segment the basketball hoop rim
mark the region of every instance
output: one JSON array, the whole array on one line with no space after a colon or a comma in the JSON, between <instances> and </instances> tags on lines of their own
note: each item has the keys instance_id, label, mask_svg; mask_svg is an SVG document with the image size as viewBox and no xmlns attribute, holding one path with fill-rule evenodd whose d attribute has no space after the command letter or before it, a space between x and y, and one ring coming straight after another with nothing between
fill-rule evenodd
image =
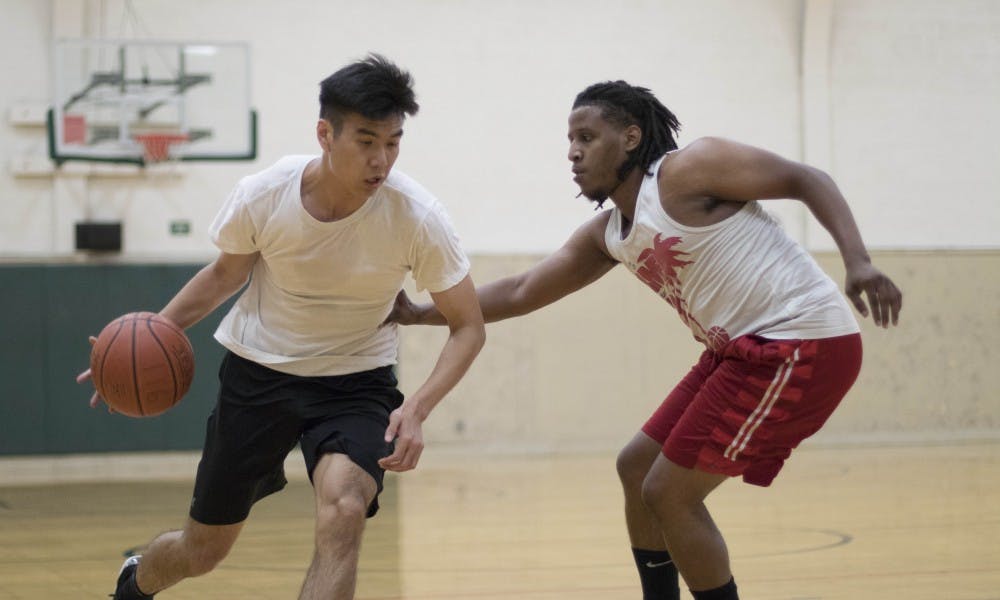
<instances>
[{"instance_id":1,"label":"basketball hoop rim","mask_svg":"<svg viewBox=\"0 0 1000 600\"><path fill-rule=\"evenodd\" d=\"M143 145L144 150L143 155L145 162L162 162L166 160L170 157L170 150L171 146L188 141L191 137L186 133L177 133L147 132L145 133L135 133L131 136L134 140Z\"/></svg>"}]
</instances>

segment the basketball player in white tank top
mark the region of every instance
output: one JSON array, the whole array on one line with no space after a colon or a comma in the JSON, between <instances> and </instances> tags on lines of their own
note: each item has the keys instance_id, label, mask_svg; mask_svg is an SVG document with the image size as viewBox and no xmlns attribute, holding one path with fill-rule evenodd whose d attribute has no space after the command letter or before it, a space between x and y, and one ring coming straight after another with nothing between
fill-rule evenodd
<instances>
[{"instance_id":1,"label":"basketball player in white tank top","mask_svg":"<svg viewBox=\"0 0 1000 600\"><path fill-rule=\"evenodd\" d=\"M759 206L757 200L788 198L801 200L836 240L846 268L846 294L859 312L884 328L897 323L902 293L870 260L848 205L831 178L817 169L781 158L767 151L716 138L698 139L675 153L678 120L646 89L620 81L595 84L578 95L569 118L569 159L582 195L600 204L610 198L615 206L582 225L560 249L526 272L479 287L477 293L487 322L527 314L595 281L621 262L674 308L706 349L698 362L619 455L618 468L626 496L626 520L645 599L679 599L678 571L696 599L727 600L738 598L727 549L703 502L707 495L728 478L738 475L751 484L769 485L794 446L819 429L855 380L861 361L860 330L838 288ZM403 324L444 324L444 320L431 305L415 305L401 294L390 319Z\"/></svg>"}]
</instances>

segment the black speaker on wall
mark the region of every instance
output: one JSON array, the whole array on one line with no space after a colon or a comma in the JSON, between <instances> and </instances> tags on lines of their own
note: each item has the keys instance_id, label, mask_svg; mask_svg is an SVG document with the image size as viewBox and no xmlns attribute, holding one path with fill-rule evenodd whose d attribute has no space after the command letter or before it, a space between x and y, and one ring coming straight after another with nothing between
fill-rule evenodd
<instances>
[{"instance_id":1,"label":"black speaker on wall","mask_svg":"<svg viewBox=\"0 0 1000 600\"><path fill-rule=\"evenodd\" d=\"M75 226L75 246L77 250L88 250L93 251L116 252L121 251L122 239L122 222L78 222Z\"/></svg>"}]
</instances>

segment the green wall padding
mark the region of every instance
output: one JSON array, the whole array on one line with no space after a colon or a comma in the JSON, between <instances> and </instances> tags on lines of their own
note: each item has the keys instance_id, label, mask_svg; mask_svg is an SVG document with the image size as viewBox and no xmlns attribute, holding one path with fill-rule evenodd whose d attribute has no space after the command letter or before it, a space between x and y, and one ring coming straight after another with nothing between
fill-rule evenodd
<instances>
[{"instance_id":1,"label":"green wall padding","mask_svg":"<svg viewBox=\"0 0 1000 600\"><path fill-rule=\"evenodd\" d=\"M88 366L90 346L86 337L98 334L105 324L124 313L145 310L156 312L204 265L174 264L112 265L0 265L0 332L5 343L0 344L0 381L4 392L0 398L0 455L19 455L146 450L200 450L203 440L205 421L215 401L217 390L217 370L224 350L212 337L217 325L231 305L232 299L187 331L195 352L195 375L190 391L178 405L159 417L136 419L108 413L104 408L89 409L88 402L93 387L75 384L75 376Z\"/></svg>"}]
</instances>

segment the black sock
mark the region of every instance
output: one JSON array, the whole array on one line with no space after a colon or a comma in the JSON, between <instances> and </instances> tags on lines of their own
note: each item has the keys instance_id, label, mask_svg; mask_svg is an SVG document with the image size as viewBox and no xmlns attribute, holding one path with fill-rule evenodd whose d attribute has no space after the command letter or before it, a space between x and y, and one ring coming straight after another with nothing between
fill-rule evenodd
<instances>
[{"instance_id":1,"label":"black sock","mask_svg":"<svg viewBox=\"0 0 1000 600\"><path fill-rule=\"evenodd\" d=\"M680 600L680 595L677 570L667 550L648 550L633 548L632 550L640 578L644 600Z\"/></svg>"},{"instance_id":2,"label":"black sock","mask_svg":"<svg viewBox=\"0 0 1000 600\"><path fill-rule=\"evenodd\" d=\"M695 600L739 600L737 589L734 579L731 578L726 584L717 588L701 591L690 590Z\"/></svg>"}]
</instances>

